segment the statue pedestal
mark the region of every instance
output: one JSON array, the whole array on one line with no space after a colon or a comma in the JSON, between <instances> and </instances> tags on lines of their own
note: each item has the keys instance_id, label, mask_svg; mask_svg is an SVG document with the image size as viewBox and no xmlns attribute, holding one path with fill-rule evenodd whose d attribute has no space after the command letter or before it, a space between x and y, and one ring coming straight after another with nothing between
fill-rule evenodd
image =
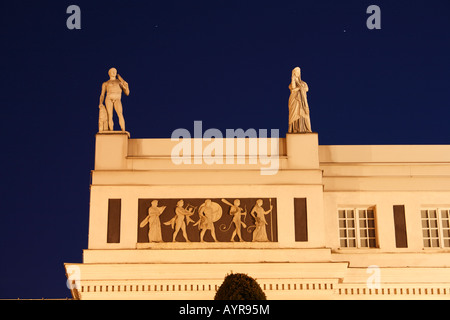
<instances>
[{"instance_id":1,"label":"statue pedestal","mask_svg":"<svg viewBox=\"0 0 450 320\"><path fill-rule=\"evenodd\" d=\"M100 131L96 134L101 135L117 135L126 134L130 139L130 133L127 131Z\"/></svg>"},{"instance_id":2,"label":"statue pedestal","mask_svg":"<svg viewBox=\"0 0 450 320\"><path fill-rule=\"evenodd\" d=\"M318 133L309 133L291 134L287 133L286 136L286 145L287 161L289 169L319 169L318 141Z\"/></svg>"},{"instance_id":3,"label":"statue pedestal","mask_svg":"<svg viewBox=\"0 0 450 320\"><path fill-rule=\"evenodd\" d=\"M104 131L96 134L95 161L95 170L122 169L126 169L127 165L126 159L128 152L128 141L130 137L130 133L126 131Z\"/></svg>"}]
</instances>

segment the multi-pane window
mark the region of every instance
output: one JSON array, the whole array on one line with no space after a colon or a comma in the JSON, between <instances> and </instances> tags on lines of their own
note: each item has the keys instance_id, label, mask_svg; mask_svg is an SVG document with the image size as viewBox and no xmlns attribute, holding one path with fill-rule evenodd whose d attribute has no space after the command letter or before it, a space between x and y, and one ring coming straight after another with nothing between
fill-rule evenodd
<instances>
[{"instance_id":1,"label":"multi-pane window","mask_svg":"<svg viewBox=\"0 0 450 320\"><path fill-rule=\"evenodd\" d=\"M425 209L421 210L422 229L423 235L423 242L425 248L439 248L450 247L450 225L449 220L450 209Z\"/></svg>"},{"instance_id":2,"label":"multi-pane window","mask_svg":"<svg viewBox=\"0 0 450 320\"><path fill-rule=\"evenodd\" d=\"M374 208L352 208L348 209L338 209L339 224L340 246L344 248L373 248L377 247L375 225L375 217Z\"/></svg>"},{"instance_id":3,"label":"multi-pane window","mask_svg":"<svg viewBox=\"0 0 450 320\"><path fill-rule=\"evenodd\" d=\"M339 223L340 245L342 247L356 247L356 236L355 213L355 209L349 209L347 210L339 210Z\"/></svg>"}]
</instances>

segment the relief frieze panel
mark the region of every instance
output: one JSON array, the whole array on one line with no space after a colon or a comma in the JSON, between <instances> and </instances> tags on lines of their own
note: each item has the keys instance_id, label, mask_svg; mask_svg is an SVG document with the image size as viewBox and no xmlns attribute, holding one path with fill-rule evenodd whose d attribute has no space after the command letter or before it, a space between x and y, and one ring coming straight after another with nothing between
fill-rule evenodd
<instances>
[{"instance_id":1,"label":"relief frieze panel","mask_svg":"<svg viewBox=\"0 0 450 320\"><path fill-rule=\"evenodd\" d=\"M215 198L203 199L199 198L179 199L139 199L138 210L138 243L179 242L277 242L277 207L276 198Z\"/></svg>"}]
</instances>

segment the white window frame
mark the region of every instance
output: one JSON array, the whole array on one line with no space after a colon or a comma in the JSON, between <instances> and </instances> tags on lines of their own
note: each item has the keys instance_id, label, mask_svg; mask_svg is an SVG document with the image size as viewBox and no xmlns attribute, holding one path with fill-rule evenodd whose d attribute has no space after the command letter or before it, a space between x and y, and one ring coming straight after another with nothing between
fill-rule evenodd
<instances>
[{"instance_id":1,"label":"white window frame","mask_svg":"<svg viewBox=\"0 0 450 320\"><path fill-rule=\"evenodd\" d=\"M450 248L450 242L448 246L445 246L445 240L450 241L450 237L444 236L444 229L450 230L450 225L446 228L443 224L444 220L447 220L449 225L450 223L450 207L423 207L420 211L421 226L422 234L422 242L424 250L435 249L445 249ZM431 211L436 211L437 225L438 237L431 237L431 232L429 212ZM437 239L439 243L439 246L432 246L432 239ZM426 229L430 234L429 238L424 236L424 232ZM430 241L431 246L425 246L425 240ZM427 220L428 227L424 228L423 222ZM443 217L442 211L447 211L447 217ZM427 211L426 218L423 217L423 211Z\"/></svg>"},{"instance_id":2,"label":"white window frame","mask_svg":"<svg viewBox=\"0 0 450 320\"><path fill-rule=\"evenodd\" d=\"M337 211L338 213L338 228L339 244L339 248L344 249L374 249L378 248L377 222L376 211L376 206L357 206L355 207L339 207ZM351 211L349 210L353 210L353 220L355 233L355 238L350 238L348 236L349 227L348 229L347 221L352 220L352 218L347 218L347 211ZM360 220L364 219L367 223L369 219L367 215L369 210L373 210L373 219L374 223L373 227L368 227L367 224L364 228L360 224ZM361 230L365 230L364 229L368 231L370 229L374 229L374 236L370 237L368 233L366 237L361 237ZM353 239L355 239L356 243L356 246L348 246L348 242ZM364 209L365 213L365 217L360 219L359 215L359 211ZM346 223L345 228L341 228L340 222L345 219ZM341 237L341 230L346 230L346 237ZM367 246L362 246L361 240L367 240ZM345 239L347 246L342 246L340 241ZM341 218L340 215L341 211L345 211L345 218ZM375 246L370 246L370 239L375 241Z\"/></svg>"}]
</instances>

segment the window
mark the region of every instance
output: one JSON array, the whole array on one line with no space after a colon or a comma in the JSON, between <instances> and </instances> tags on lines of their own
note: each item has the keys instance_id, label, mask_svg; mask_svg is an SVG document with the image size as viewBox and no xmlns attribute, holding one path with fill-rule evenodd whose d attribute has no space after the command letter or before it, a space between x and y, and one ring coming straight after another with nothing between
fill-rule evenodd
<instances>
[{"instance_id":1,"label":"window","mask_svg":"<svg viewBox=\"0 0 450 320\"><path fill-rule=\"evenodd\" d=\"M353 208L349 209L338 209L339 223L340 246L346 248L375 248L377 245L375 227L375 217L374 208Z\"/></svg>"},{"instance_id":2,"label":"window","mask_svg":"<svg viewBox=\"0 0 450 320\"><path fill-rule=\"evenodd\" d=\"M422 229L424 248L439 248L450 247L450 236L449 215L450 209L441 209L438 208L434 209L427 209L421 210Z\"/></svg>"}]
</instances>

